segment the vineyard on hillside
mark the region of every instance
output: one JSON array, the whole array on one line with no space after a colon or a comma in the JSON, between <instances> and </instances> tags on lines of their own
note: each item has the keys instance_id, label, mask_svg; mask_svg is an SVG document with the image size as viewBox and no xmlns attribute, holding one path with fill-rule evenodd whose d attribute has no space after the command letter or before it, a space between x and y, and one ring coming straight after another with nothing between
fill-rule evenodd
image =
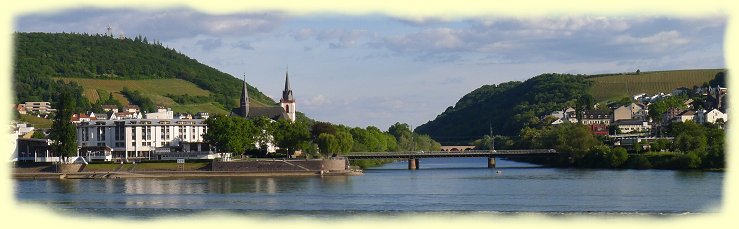
<instances>
[{"instance_id":1,"label":"vineyard on hillside","mask_svg":"<svg viewBox=\"0 0 739 229\"><path fill-rule=\"evenodd\" d=\"M642 93L653 94L662 92L667 93L671 92L674 88L685 87L691 88L694 86L701 86L704 82L708 82L715 77L717 73L727 70L721 69L700 69L698 70L682 70L668 71L642 72L638 74L608 75L588 78L593 82L590 92L597 101L611 100Z\"/></svg>"}]
</instances>

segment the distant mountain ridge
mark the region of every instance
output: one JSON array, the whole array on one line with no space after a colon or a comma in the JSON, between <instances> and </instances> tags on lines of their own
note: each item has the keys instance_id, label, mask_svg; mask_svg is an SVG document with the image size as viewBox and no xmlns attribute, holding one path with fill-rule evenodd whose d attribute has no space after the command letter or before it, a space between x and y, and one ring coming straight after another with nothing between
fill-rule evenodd
<instances>
[{"instance_id":1,"label":"distant mountain ridge","mask_svg":"<svg viewBox=\"0 0 739 229\"><path fill-rule=\"evenodd\" d=\"M162 79L180 79L191 83L209 92L208 99L217 104L226 111L237 105L242 85L241 80L202 63L163 45L156 41L150 42L144 37L127 38L121 39L98 34L94 35L67 33L15 33L15 52L14 85L16 101L51 101L57 86L52 77L69 78L81 78L113 80ZM252 102L259 106L273 106L277 103L257 89L249 85L249 95Z\"/></svg>"}]
</instances>

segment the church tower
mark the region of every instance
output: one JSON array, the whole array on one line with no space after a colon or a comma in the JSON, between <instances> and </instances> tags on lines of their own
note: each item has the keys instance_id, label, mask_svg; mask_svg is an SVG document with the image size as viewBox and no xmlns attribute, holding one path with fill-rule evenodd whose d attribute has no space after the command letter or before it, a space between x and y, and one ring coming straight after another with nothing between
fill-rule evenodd
<instances>
[{"instance_id":1,"label":"church tower","mask_svg":"<svg viewBox=\"0 0 739 229\"><path fill-rule=\"evenodd\" d=\"M249 100L247 88L247 84L245 80L245 75L244 73L243 83L243 87L241 96L240 101L240 106L238 110L240 116L247 118L247 117L249 113Z\"/></svg>"},{"instance_id":2,"label":"church tower","mask_svg":"<svg viewBox=\"0 0 739 229\"><path fill-rule=\"evenodd\" d=\"M286 70L286 76L285 87L282 94L282 97L280 101L280 106L284 109L288 116L291 121L294 122L296 118L296 105L295 101L293 97L293 93L290 87L288 73Z\"/></svg>"}]
</instances>

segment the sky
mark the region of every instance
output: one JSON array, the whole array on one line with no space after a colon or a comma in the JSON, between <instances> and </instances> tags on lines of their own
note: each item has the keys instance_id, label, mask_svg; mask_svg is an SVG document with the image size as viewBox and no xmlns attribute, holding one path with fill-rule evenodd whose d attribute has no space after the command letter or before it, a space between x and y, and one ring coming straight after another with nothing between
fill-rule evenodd
<instances>
[{"instance_id":1,"label":"sky","mask_svg":"<svg viewBox=\"0 0 739 229\"><path fill-rule=\"evenodd\" d=\"M289 71L290 79L298 110L317 120L357 127L375 126L385 130L395 122L407 123L415 127L433 119L467 93L482 86L515 80L522 81L543 73L589 74L703 68L725 68L724 41L727 19L726 15L682 17L658 15L569 15L526 17L508 17L502 16L449 18L427 17L413 19L381 14L350 15L337 13L296 15L278 11L220 14L210 14L187 8L145 10L130 8L79 8L60 11L20 15L14 20L15 32L50 32L105 33L109 24L115 34L131 37L142 35L152 41L156 40L200 62L240 78L245 73L247 82L278 102L284 84L285 71Z\"/></svg>"}]
</instances>

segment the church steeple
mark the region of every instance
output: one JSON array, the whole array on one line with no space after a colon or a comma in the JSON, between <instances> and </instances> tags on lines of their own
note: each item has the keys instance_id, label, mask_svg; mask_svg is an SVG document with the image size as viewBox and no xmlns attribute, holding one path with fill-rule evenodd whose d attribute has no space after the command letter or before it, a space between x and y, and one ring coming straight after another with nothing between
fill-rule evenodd
<instances>
[{"instance_id":1,"label":"church steeple","mask_svg":"<svg viewBox=\"0 0 739 229\"><path fill-rule=\"evenodd\" d=\"M239 111L241 116L245 118L248 116L249 112L249 100L247 88L248 88L245 78L245 74L244 73L243 83L242 94L241 94Z\"/></svg>"},{"instance_id":2,"label":"church steeple","mask_svg":"<svg viewBox=\"0 0 739 229\"><path fill-rule=\"evenodd\" d=\"M282 101L286 102L290 102L294 101L292 91L290 87L288 72L286 70L286 76L285 85L282 96L281 103Z\"/></svg>"},{"instance_id":3,"label":"church steeple","mask_svg":"<svg viewBox=\"0 0 739 229\"><path fill-rule=\"evenodd\" d=\"M286 69L285 82L285 87L283 91L282 97L280 100L280 104L282 108L284 108L285 111L290 119L290 120L294 122L296 118L296 104L293 95L293 93L290 86L288 73Z\"/></svg>"}]
</instances>

